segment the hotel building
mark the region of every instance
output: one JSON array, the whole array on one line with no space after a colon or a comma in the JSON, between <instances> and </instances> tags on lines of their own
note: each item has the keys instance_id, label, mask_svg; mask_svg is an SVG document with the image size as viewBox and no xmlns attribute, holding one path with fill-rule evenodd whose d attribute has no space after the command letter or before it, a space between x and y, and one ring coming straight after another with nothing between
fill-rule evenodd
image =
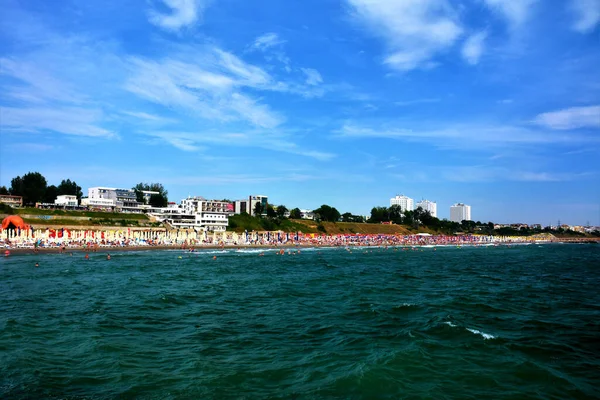
<instances>
[{"instance_id":1,"label":"hotel building","mask_svg":"<svg viewBox=\"0 0 600 400\"><path fill-rule=\"evenodd\" d=\"M234 204L234 213L236 214L247 213L252 216L254 216L254 210L257 203L261 203L263 210L263 214L265 216L268 202L268 196L260 195L251 195L246 199L236 200Z\"/></svg>"},{"instance_id":2,"label":"hotel building","mask_svg":"<svg viewBox=\"0 0 600 400\"><path fill-rule=\"evenodd\" d=\"M459 223L465 220L471 221L471 207L462 203L458 203L450 206L450 220Z\"/></svg>"},{"instance_id":3,"label":"hotel building","mask_svg":"<svg viewBox=\"0 0 600 400\"><path fill-rule=\"evenodd\" d=\"M396 205L400 206L401 210L404 211L410 211L414 210L414 201L413 199L403 195L396 195L396 196L390 199L390 206Z\"/></svg>"},{"instance_id":4,"label":"hotel building","mask_svg":"<svg viewBox=\"0 0 600 400\"><path fill-rule=\"evenodd\" d=\"M197 196L187 198L182 200L179 206L171 206L154 210L150 214L156 218L161 222L166 222L175 228L184 229L194 229L215 232L224 232L228 225L228 216L233 213L233 206L231 203L215 200L207 200L202 197Z\"/></svg>"},{"instance_id":5,"label":"hotel building","mask_svg":"<svg viewBox=\"0 0 600 400\"><path fill-rule=\"evenodd\" d=\"M422 200L418 202L417 201L416 208L421 207L424 211L428 211L431 215L432 216L437 218L437 206L436 202L434 202L427 200Z\"/></svg>"}]
</instances>

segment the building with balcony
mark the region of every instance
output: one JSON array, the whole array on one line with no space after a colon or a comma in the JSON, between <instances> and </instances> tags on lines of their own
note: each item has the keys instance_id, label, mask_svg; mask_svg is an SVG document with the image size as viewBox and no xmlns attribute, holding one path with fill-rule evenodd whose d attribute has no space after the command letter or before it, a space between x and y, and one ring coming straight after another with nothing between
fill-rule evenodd
<instances>
[{"instance_id":1,"label":"building with balcony","mask_svg":"<svg viewBox=\"0 0 600 400\"><path fill-rule=\"evenodd\" d=\"M0 195L0 203L2 203L10 206L11 207L22 207L23 203L23 201L22 196L4 195Z\"/></svg>"},{"instance_id":2,"label":"building with balcony","mask_svg":"<svg viewBox=\"0 0 600 400\"><path fill-rule=\"evenodd\" d=\"M88 199L104 199L113 200L114 206L118 211L131 212L142 212L141 203L137 201L137 197L135 191L131 189L112 188L104 187L94 187L88 189ZM148 198L155 192L146 191L149 193Z\"/></svg>"},{"instance_id":3,"label":"building with balcony","mask_svg":"<svg viewBox=\"0 0 600 400\"><path fill-rule=\"evenodd\" d=\"M234 213L236 214L247 213L252 216L256 216L255 215L254 211L257 203L260 203L262 205L263 213L261 214L265 215L268 203L268 196L260 195L251 195L246 199L236 200L234 204Z\"/></svg>"},{"instance_id":4,"label":"building with balcony","mask_svg":"<svg viewBox=\"0 0 600 400\"><path fill-rule=\"evenodd\" d=\"M462 203L458 203L450 206L450 219L451 221L460 223L464 220L471 221L471 207Z\"/></svg>"},{"instance_id":5,"label":"building with balcony","mask_svg":"<svg viewBox=\"0 0 600 400\"><path fill-rule=\"evenodd\" d=\"M437 206L436 202L434 202L427 200L422 200L418 202L417 201L416 208L421 207L424 211L428 211L431 215L432 216L437 218Z\"/></svg>"},{"instance_id":6,"label":"building with balcony","mask_svg":"<svg viewBox=\"0 0 600 400\"><path fill-rule=\"evenodd\" d=\"M201 197L198 196L194 197L189 197L181 201L180 205L176 207L172 205L162 208L153 210L149 213L162 222L166 222L175 228L184 229L192 229L215 232L224 232L228 225L228 216L233 213L233 206L231 203L217 200L208 200Z\"/></svg>"},{"instance_id":7,"label":"building with balcony","mask_svg":"<svg viewBox=\"0 0 600 400\"><path fill-rule=\"evenodd\" d=\"M59 195L54 202L55 206L68 207L77 207L78 205L78 201L77 196L73 195Z\"/></svg>"},{"instance_id":8,"label":"building with balcony","mask_svg":"<svg viewBox=\"0 0 600 400\"><path fill-rule=\"evenodd\" d=\"M390 206L397 205L401 207L399 208L403 211L410 211L414 210L414 200L404 195L396 195L396 196L390 199Z\"/></svg>"}]
</instances>

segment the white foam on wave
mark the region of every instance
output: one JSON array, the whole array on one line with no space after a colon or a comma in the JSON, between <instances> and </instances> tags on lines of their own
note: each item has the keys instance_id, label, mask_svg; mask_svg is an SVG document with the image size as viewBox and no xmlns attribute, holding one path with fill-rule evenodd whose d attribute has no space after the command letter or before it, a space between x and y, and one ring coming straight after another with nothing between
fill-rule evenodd
<instances>
[{"instance_id":1,"label":"white foam on wave","mask_svg":"<svg viewBox=\"0 0 600 400\"><path fill-rule=\"evenodd\" d=\"M443 323L451 327L456 327L458 326L449 321L447 321Z\"/></svg>"},{"instance_id":2,"label":"white foam on wave","mask_svg":"<svg viewBox=\"0 0 600 400\"><path fill-rule=\"evenodd\" d=\"M413 307L417 306L417 304L411 303L403 303L400 305L393 307L397 309L402 308Z\"/></svg>"},{"instance_id":3,"label":"white foam on wave","mask_svg":"<svg viewBox=\"0 0 600 400\"><path fill-rule=\"evenodd\" d=\"M265 253L263 252L268 251L271 249L266 249L262 248L264 249L240 249L235 251L235 253L254 254L261 253Z\"/></svg>"},{"instance_id":4,"label":"white foam on wave","mask_svg":"<svg viewBox=\"0 0 600 400\"><path fill-rule=\"evenodd\" d=\"M495 339L496 337L490 334L485 333L475 329L465 328L467 330L474 334L480 335L486 340L491 339Z\"/></svg>"},{"instance_id":5,"label":"white foam on wave","mask_svg":"<svg viewBox=\"0 0 600 400\"><path fill-rule=\"evenodd\" d=\"M340 247L305 247L307 248L302 247L299 247L295 248L289 248L285 249L287 253L288 249L292 251L294 251L298 250L302 252L322 251L340 250Z\"/></svg>"},{"instance_id":6,"label":"white foam on wave","mask_svg":"<svg viewBox=\"0 0 600 400\"><path fill-rule=\"evenodd\" d=\"M217 254L226 254L230 252L226 250L200 250L198 251L188 252L190 251L185 252L185 254L210 254L208 255Z\"/></svg>"}]
</instances>

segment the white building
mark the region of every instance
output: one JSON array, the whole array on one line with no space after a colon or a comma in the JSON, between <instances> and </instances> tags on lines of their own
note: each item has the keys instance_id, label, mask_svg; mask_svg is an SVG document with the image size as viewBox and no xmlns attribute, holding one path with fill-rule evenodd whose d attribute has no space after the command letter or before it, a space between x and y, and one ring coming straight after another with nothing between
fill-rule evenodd
<instances>
[{"instance_id":1,"label":"white building","mask_svg":"<svg viewBox=\"0 0 600 400\"><path fill-rule=\"evenodd\" d=\"M416 208L420 207L425 211L429 211L430 215L437 218L437 206L436 202L434 202L427 200L422 200L418 202L417 201Z\"/></svg>"},{"instance_id":2,"label":"white building","mask_svg":"<svg viewBox=\"0 0 600 400\"><path fill-rule=\"evenodd\" d=\"M105 199L113 200L115 207L122 211L137 212L141 212L140 204L137 200L137 197L135 191L131 189L126 189L102 187L94 187L92 188L88 188L88 199L92 200ZM157 192L146 192L151 194L147 196Z\"/></svg>"},{"instance_id":3,"label":"white building","mask_svg":"<svg viewBox=\"0 0 600 400\"><path fill-rule=\"evenodd\" d=\"M78 203L77 196L73 195L58 195L54 202L55 205L69 207L74 207L78 206Z\"/></svg>"},{"instance_id":4,"label":"white building","mask_svg":"<svg viewBox=\"0 0 600 400\"><path fill-rule=\"evenodd\" d=\"M224 232L228 225L228 217L233 211L233 206L231 203L214 200L207 200L201 197L190 197L181 201L180 207L175 207L171 206L162 208L157 212L153 210L151 214L162 222L166 221L172 226L176 228L185 229L189 228L207 231Z\"/></svg>"},{"instance_id":5,"label":"white building","mask_svg":"<svg viewBox=\"0 0 600 400\"><path fill-rule=\"evenodd\" d=\"M116 206L115 205L115 201L111 199L99 198L92 198L86 197L88 198L82 198L81 201L81 205L86 207L97 208L107 209L111 209Z\"/></svg>"},{"instance_id":6,"label":"white building","mask_svg":"<svg viewBox=\"0 0 600 400\"><path fill-rule=\"evenodd\" d=\"M403 195L396 195L396 196L390 199L390 206L396 205L400 206L401 210L404 211L409 210L407 211L412 211L414 208L414 201L413 199Z\"/></svg>"},{"instance_id":7,"label":"white building","mask_svg":"<svg viewBox=\"0 0 600 400\"><path fill-rule=\"evenodd\" d=\"M301 209L300 212L301 218L304 219L310 220L314 220L315 216L315 215L312 210L307 210Z\"/></svg>"},{"instance_id":8,"label":"white building","mask_svg":"<svg viewBox=\"0 0 600 400\"><path fill-rule=\"evenodd\" d=\"M257 203L261 203L263 210L263 214L266 214L266 211L268 203L268 196L260 195L251 195L246 199L236 200L234 204L234 213L236 214L247 213L252 216L254 216L254 211Z\"/></svg>"},{"instance_id":9,"label":"white building","mask_svg":"<svg viewBox=\"0 0 600 400\"><path fill-rule=\"evenodd\" d=\"M461 222L465 220L471 221L471 207L462 203L458 203L450 206L450 220L454 222Z\"/></svg>"}]
</instances>

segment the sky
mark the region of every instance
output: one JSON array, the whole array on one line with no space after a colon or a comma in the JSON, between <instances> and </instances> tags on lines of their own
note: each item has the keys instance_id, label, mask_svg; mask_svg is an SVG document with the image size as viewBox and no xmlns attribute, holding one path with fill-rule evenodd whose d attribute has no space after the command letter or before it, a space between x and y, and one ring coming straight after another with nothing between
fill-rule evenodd
<instances>
[{"instance_id":1,"label":"sky","mask_svg":"<svg viewBox=\"0 0 600 400\"><path fill-rule=\"evenodd\" d=\"M312 210L325 203L345 212L368 216L373 206L389 206L389 199L398 194L437 202L439 218L448 218L450 205L461 202L472 206L472 220L553 224L600 224L600 0L252 0L63 0L4 0L0 6L0 184L9 187L13 177L37 170L55 185L68 178L83 186L133 187L138 182L161 182L169 192L169 199L177 202L191 194L213 199L240 199L252 194L268 195L271 203Z\"/></svg>"}]
</instances>

